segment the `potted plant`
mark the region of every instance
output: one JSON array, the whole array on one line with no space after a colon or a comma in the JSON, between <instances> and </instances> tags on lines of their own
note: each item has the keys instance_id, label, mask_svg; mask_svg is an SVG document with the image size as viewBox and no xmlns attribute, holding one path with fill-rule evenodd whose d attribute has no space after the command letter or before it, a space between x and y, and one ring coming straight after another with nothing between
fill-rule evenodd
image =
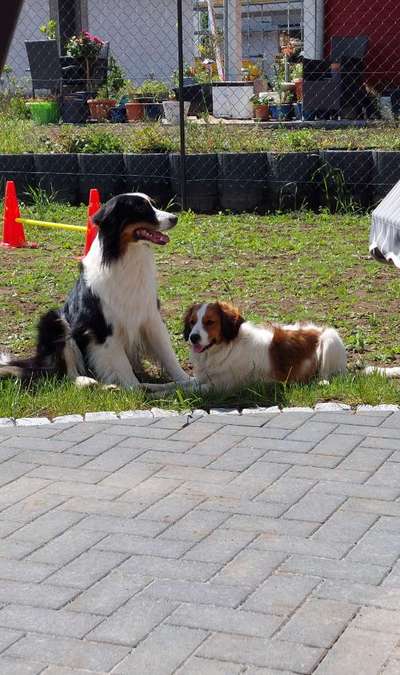
<instances>
[{"instance_id":1,"label":"potted plant","mask_svg":"<svg viewBox=\"0 0 400 675\"><path fill-rule=\"evenodd\" d=\"M303 63L295 63L292 68L291 76L295 86L295 92L296 100L299 102L303 100Z\"/></svg>"},{"instance_id":2,"label":"potted plant","mask_svg":"<svg viewBox=\"0 0 400 675\"><path fill-rule=\"evenodd\" d=\"M89 99L87 103L89 107L90 115L91 119L97 121L104 121L108 119L111 108L115 107L117 103L117 100L109 97L108 89L107 84L103 84L99 89L94 99Z\"/></svg>"},{"instance_id":3,"label":"potted plant","mask_svg":"<svg viewBox=\"0 0 400 675\"><path fill-rule=\"evenodd\" d=\"M164 82L153 79L149 79L144 81L137 90L137 92L140 101L144 103L144 114L147 119L155 121L161 118L163 110L162 103L164 100L168 100L169 94L168 86Z\"/></svg>"},{"instance_id":4,"label":"potted plant","mask_svg":"<svg viewBox=\"0 0 400 675\"><path fill-rule=\"evenodd\" d=\"M125 105L126 114L128 122L132 123L137 122L143 119L144 115L144 104L139 99L139 94L137 93L137 89L129 80L125 88L125 93L127 97L128 101Z\"/></svg>"},{"instance_id":5,"label":"potted plant","mask_svg":"<svg viewBox=\"0 0 400 675\"><path fill-rule=\"evenodd\" d=\"M71 37L67 43L66 48L68 55L74 58L82 63L85 69L86 88L89 93L92 87L91 82L91 76L93 65L97 59L104 43L100 38L85 31L84 31L76 35Z\"/></svg>"},{"instance_id":6,"label":"potted plant","mask_svg":"<svg viewBox=\"0 0 400 675\"><path fill-rule=\"evenodd\" d=\"M33 121L38 124L43 124L58 123L60 114L57 100L53 97L49 96L50 97L36 98L33 100L29 100L26 102L26 106L30 114Z\"/></svg>"},{"instance_id":7,"label":"potted plant","mask_svg":"<svg viewBox=\"0 0 400 675\"><path fill-rule=\"evenodd\" d=\"M269 106L270 102L273 102L273 99L266 94L262 93L255 95L250 99L253 104L254 116L255 120L266 121L269 119Z\"/></svg>"},{"instance_id":8,"label":"potted plant","mask_svg":"<svg viewBox=\"0 0 400 675\"><path fill-rule=\"evenodd\" d=\"M162 102L163 108L165 118L167 123L173 125L179 125L180 121L180 102L176 98L174 92L170 92L170 99ZM184 114L186 118L189 110L190 105L190 101L184 101Z\"/></svg>"},{"instance_id":9,"label":"potted plant","mask_svg":"<svg viewBox=\"0 0 400 675\"><path fill-rule=\"evenodd\" d=\"M284 81L284 70L281 64L275 67L275 74L274 89L277 93L279 102L269 106L272 119L279 121L286 121L291 118L293 111L292 105L294 98L294 93L293 88L286 87L288 83Z\"/></svg>"}]
</instances>

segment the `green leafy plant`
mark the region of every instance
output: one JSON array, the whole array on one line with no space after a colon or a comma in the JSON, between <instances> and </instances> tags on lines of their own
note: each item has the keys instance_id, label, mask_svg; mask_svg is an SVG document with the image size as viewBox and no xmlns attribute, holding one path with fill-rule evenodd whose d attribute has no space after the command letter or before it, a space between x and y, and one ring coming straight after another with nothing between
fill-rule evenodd
<instances>
[{"instance_id":1,"label":"green leafy plant","mask_svg":"<svg viewBox=\"0 0 400 675\"><path fill-rule=\"evenodd\" d=\"M116 99L121 98L123 90L127 83L127 79L125 73L123 69L114 56L111 54L109 58L108 70L107 75L107 83L108 95L112 98Z\"/></svg>"},{"instance_id":2,"label":"green leafy plant","mask_svg":"<svg viewBox=\"0 0 400 675\"><path fill-rule=\"evenodd\" d=\"M169 93L169 88L163 81L151 80L145 80L137 89L137 95L145 97L153 98L157 101L160 101L168 99Z\"/></svg>"},{"instance_id":3,"label":"green leafy plant","mask_svg":"<svg viewBox=\"0 0 400 675\"><path fill-rule=\"evenodd\" d=\"M52 40L56 39L57 31L57 23L55 20L51 19L45 24L41 25L39 29L42 34L46 35L47 39Z\"/></svg>"}]
</instances>

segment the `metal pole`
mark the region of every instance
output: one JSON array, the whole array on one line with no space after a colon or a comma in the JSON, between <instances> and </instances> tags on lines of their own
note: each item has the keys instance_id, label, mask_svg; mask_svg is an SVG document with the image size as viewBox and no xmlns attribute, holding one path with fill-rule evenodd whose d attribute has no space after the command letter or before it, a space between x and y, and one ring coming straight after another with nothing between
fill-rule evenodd
<instances>
[{"instance_id":1,"label":"metal pole","mask_svg":"<svg viewBox=\"0 0 400 675\"><path fill-rule=\"evenodd\" d=\"M229 80L230 67L229 66L229 46L228 42L229 36L229 0L224 0L224 4L223 8L224 14L223 18L224 22L223 34L224 38L224 79Z\"/></svg>"},{"instance_id":2,"label":"metal pole","mask_svg":"<svg viewBox=\"0 0 400 675\"><path fill-rule=\"evenodd\" d=\"M181 208L186 209L186 180L185 163L186 153L185 130L184 94L183 82L184 72L183 39L183 25L182 4L182 0L177 0L177 28L178 50L178 64L179 88L180 138L180 184Z\"/></svg>"},{"instance_id":3,"label":"metal pole","mask_svg":"<svg viewBox=\"0 0 400 675\"><path fill-rule=\"evenodd\" d=\"M0 74L2 72L18 19L23 4L23 0L2 0L0 12Z\"/></svg>"}]
</instances>

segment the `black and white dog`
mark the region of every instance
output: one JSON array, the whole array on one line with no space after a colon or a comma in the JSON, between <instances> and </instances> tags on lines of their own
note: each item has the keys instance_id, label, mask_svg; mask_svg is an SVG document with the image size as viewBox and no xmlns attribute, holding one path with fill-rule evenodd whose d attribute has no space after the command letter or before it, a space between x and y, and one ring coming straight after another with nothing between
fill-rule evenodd
<instances>
[{"instance_id":1,"label":"black and white dog","mask_svg":"<svg viewBox=\"0 0 400 675\"><path fill-rule=\"evenodd\" d=\"M73 379L81 386L92 383L94 378L104 384L133 388L140 385L135 372L139 371L141 357L146 354L161 365L175 382L184 383L190 379L180 366L174 353L166 327L160 316L157 295L156 268L151 244L164 245L170 240L164 232L176 226L178 216L156 209L146 195L139 193L117 195L107 202L95 215L93 220L98 227L98 234L82 263L80 276L62 309L49 311L39 322L36 353L32 358L20 360L3 356L0 360L0 377L14 376L29 381L41 375L66 376Z\"/></svg>"}]
</instances>

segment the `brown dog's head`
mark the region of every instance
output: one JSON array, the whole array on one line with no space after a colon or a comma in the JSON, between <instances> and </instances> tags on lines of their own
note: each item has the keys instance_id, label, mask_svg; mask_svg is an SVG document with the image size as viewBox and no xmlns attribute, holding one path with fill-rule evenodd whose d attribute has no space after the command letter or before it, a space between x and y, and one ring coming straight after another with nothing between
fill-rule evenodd
<instances>
[{"instance_id":1,"label":"brown dog's head","mask_svg":"<svg viewBox=\"0 0 400 675\"><path fill-rule=\"evenodd\" d=\"M221 302L214 302L216 303L194 304L187 310L184 319L184 338L191 346L195 353L200 353L212 347L212 346L231 341L237 337L240 327L244 320L237 308L227 303Z\"/></svg>"}]
</instances>

